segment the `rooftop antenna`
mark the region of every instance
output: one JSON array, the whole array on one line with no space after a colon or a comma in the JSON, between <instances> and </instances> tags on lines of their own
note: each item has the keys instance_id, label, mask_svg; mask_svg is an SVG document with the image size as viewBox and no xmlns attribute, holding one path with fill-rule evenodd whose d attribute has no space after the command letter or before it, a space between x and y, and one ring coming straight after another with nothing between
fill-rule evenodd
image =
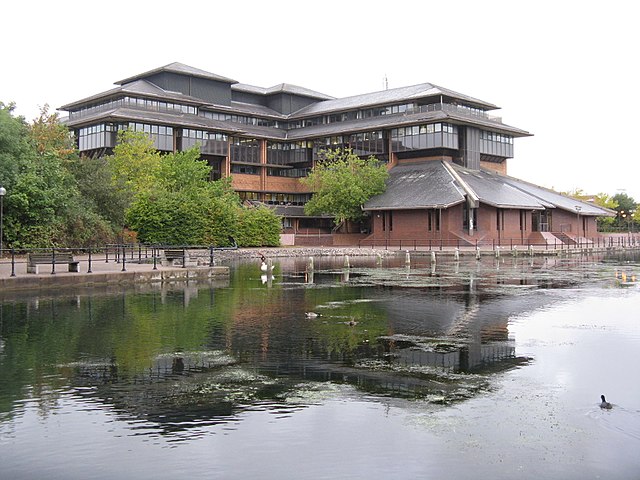
<instances>
[{"instance_id":1,"label":"rooftop antenna","mask_svg":"<svg viewBox=\"0 0 640 480\"><path fill-rule=\"evenodd\" d=\"M386 74L384 75L383 84L384 90L388 90L388 79Z\"/></svg>"}]
</instances>

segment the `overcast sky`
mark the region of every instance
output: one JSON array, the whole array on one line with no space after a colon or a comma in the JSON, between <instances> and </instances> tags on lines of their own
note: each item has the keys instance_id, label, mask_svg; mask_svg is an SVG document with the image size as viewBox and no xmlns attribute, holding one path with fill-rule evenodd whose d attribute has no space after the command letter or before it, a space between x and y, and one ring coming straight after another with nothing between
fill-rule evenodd
<instances>
[{"instance_id":1,"label":"overcast sky","mask_svg":"<svg viewBox=\"0 0 640 480\"><path fill-rule=\"evenodd\" d=\"M285 82L340 97L381 90L386 76L390 88L428 82L496 104L504 123L523 129L535 136L515 140L515 158L508 160L509 175L562 191L580 188L587 192L615 194L622 191L640 201L639 158L635 146L640 108L638 62L639 28L632 1L497 1L493 0L421 1L240 1L39 1L5 1L0 5L2 57L0 80L0 101L17 103L17 113L32 121L44 103L54 108L114 87L113 82L176 61L249 84L266 87Z\"/></svg>"}]
</instances>

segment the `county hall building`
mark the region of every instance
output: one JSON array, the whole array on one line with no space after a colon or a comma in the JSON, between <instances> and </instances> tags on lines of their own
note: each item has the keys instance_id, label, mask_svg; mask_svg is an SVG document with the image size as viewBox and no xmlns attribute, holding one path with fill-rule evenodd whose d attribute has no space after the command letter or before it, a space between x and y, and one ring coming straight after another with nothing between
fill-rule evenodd
<instances>
[{"instance_id":1,"label":"county hall building","mask_svg":"<svg viewBox=\"0 0 640 480\"><path fill-rule=\"evenodd\" d=\"M198 145L203 159L211 166L211 180L231 176L233 187L245 202L270 204L283 219L283 243L301 245L393 244L446 245L571 243L597 237L596 218L612 213L587 202L582 202L507 175L507 161L514 157L514 139L531 135L527 131L509 125L493 114L498 106L430 83L426 83L340 98L286 83L266 88L243 83L179 63L174 63L115 82L115 88L60 107L69 114L65 124L74 132L81 155L98 156L110 154L117 141L117 130L128 129L148 133L159 152L180 152ZM324 149L346 148L363 157L373 156L386 163L390 174L385 192L369 200L362 208L370 214L366 222L358 225L334 225L331 216L306 216L303 207L313 194L299 181L311 171Z\"/></svg>"}]
</instances>

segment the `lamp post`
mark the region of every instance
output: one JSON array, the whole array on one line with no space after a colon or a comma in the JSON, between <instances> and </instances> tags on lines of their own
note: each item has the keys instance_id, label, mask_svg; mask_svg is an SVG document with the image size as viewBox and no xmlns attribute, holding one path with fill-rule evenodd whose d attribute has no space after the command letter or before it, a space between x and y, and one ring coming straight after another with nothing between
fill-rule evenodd
<instances>
[{"instance_id":1,"label":"lamp post","mask_svg":"<svg viewBox=\"0 0 640 480\"><path fill-rule=\"evenodd\" d=\"M578 205L575 206L575 207L577 214L577 234L578 240L579 242L580 232L580 212L582 207Z\"/></svg>"},{"instance_id":2,"label":"lamp post","mask_svg":"<svg viewBox=\"0 0 640 480\"><path fill-rule=\"evenodd\" d=\"M6 189L5 188L0 186L0 257L2 256L3 244L3 200L6 193Z\"/></svg>"}]
</instances>

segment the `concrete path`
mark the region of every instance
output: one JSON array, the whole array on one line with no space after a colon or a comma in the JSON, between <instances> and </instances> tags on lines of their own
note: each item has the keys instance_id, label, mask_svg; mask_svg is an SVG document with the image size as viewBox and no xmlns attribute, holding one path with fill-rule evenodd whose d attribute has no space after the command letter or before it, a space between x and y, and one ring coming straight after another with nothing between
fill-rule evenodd
<instances>
[{"instance_id":1,"label":"concrete path","mask_svg":"<svg viewBox=\"0 0 640 480\"><path fill-rule=\"evenodd\" d=\"M90 263L88 255L74 255L74 260L79 261L78 272L69 272L66 264L55 264L55 273L52 273L52 264L38 265L38 273L27 273L27 261L26 256L15 256L13 263L10 256L0 257L0 291L40 288L53 288L76 285L96 285L94 284L185 280L199 278L207 278L229 274L229 267L189 266L185 268L178 266L162 266L159 258L154 266L152 258L148 258L146 263L137 263L139 257L135 256L133 260L129 257L124 264L116 261L112 256L106 261L104 254L92 255Z\"/></svg>"}]
</instances>

